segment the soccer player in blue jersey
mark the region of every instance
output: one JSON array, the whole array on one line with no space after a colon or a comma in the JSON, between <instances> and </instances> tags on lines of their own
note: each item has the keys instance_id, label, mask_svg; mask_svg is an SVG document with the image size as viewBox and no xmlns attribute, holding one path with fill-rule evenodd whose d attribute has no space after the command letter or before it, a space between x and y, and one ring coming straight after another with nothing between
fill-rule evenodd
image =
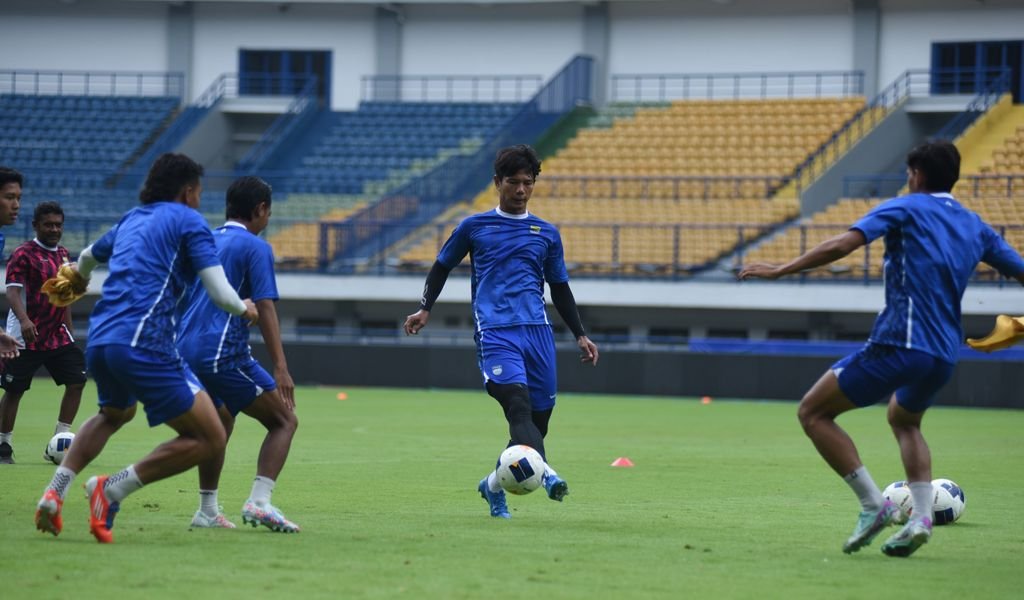
<instances>
[{"instance_id":1,"label":"soccer player in blue jersey","mask_svg":"<svg viewBox=\"0 0 1024 600\"><path fill-rule=\"evenodd\" d=\"M297 425L294 409L294 385L283 350L275 305L278 298L274 269L274 258L271 246L257 235L268 226L271 213L272 189L258 177L243 177L232 183L226 194L226 223L214 232L218 255L228 280L241 296L253 299L260 314L260 329L273 365L273 377L251 356L247 323L219 309L198 281L194 284L190 293L178 346L180 352L211 396L229 437L238 412L243 412L261 423L268 430L258 457L257 474L251 492L242 509L243 522L263 525L274 531L297 532L301 529L271 504L271 494L286 459ZM217 500L217 489L225 455L222 451L212 460L199 464L200 506L191 523L193 527L234 528L234 524L225 517Z\"/></svg>"},{"instance_id":2,"label":"soccer player in blue jersey","mask_svg":"<svg viewBox=\"0 0 1024 600\"><path fill-rule=\"evenodd\" d=\"M854 531L842 548L850 554L869 544L893 518L896 506L884 498L861 461L852 439L834 422L840 413L888 400L888 419L899 446L914 505L910 521L883 544L882 551L889 556L907 557L931 538L933 499L930 451L920 429L923 415L952 374L963 339L960 320L961 301L966 285L980 260L1024 284L1024 263L1018 253L976 214L960 205L950 192L959 177L960 155L953 144L942 141L923 144L910 152L907 159L909 194L883 202L851 226L850 230L823 243L785 265L751 264L740 271L739 279L775 278L831 263L879 237L884 237L885 304L863 349L836 362L803 397L797 413L802 427L826 462L847 482L860 501L861 511Z\"/></svg>"},{"instance_id":3,"label":"soccer player in blue jersey","mask_svg":"<svg viewBox=\"0 0 1024 600\"><path fill-rule=\"evenodd\" d=\"M16 221L20 207L24 180L22 174L14 169L0 166L0 227L12 225ZM5 332L0 329L0 359L15 358L19 353L16 340ZM5 235L0 231L0 259L2 259L5 246ZM0 452L3 452L3 443L0 443Z\"/></svg>"},{"instance_id":4,"label":"soccer player in blue jersey","mask_svg":"<svg viewBox=\"0 0 1024 600\"><path fill-rule=\"evenodd\" d=\"M92 476L85 485L90 505L90 531L101 544L113 542L112 527L122 499L145 485L175 475L216 456L225 446L226 434L210 398L176 351L177 310L189 283L198 275L218 307L254 322L259 314L251 301L243 301L230 285L219 262L212 233L197 210L200 203L202 167L183 154L163 154L153 163L140 195L141 206L126 213L117 225L81 253L75 269L86 280L97 263L107 263L109 270L100 299L91 314L86 356L87 364L98 391L99 413L85 422L38 504L35 518L37 529L57 535L62 528L61 508L69 487L77 474L98 456L112 435L135 416L138 401L143 404L150 427L167 423L178 435L154 449L148 456L113 475Z\"/></svg>"},{"instance_id":5,"label":"soccer player in blue jersey","mask_svg":"<svg viewBox=\"0 0 1024 600\"><path fill-rule=\"evenodd\" d=\"M548 282L554 306L576 339L583 361L597 365L599 348L586 336L568 280L560 234L555 227L526 211L540 167L540 160L530 146L518 145L499 150L494 165L494 184L500 197L497 209L468 217L460 223L441 250L428 275L419 310L405 319L405 334L417 334L428 323L430 312L450 273L469 253L472 267L471 286L479 366L488 394L498 401L508 422L511 444L522 444L534 448L546 459L544 443L556 398L556 377L555 344L543 297L544 281ZM488 503L492 517L510 518L505 496L493 470L478 484L478 491ZM542 481L550 499L561 501L568 492L568 484L548 465Z\"/></svg>"}]
</instances>

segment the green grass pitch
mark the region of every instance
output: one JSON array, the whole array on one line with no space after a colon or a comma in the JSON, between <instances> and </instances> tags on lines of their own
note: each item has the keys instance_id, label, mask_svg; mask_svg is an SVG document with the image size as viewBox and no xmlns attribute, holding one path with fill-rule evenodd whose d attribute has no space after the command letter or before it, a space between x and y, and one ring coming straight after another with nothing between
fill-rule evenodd
<instances>
[{"instance_id":1,"label":"green grass pitch","mask_svg":"<svg viewBox=\"0 0 1024 600\"><path fill-rule=\"evenodd\" d=\"M273 501L304 529L297 535L274 534L264 529L190 530L188 525L198 502L195 471L144 488L125 501L115 527L116 544L101 547L87 532L86 503L80 488L89 475L117 470L171 435L168 428L147 429L141 414L111 441L103 455L78 478L65 506L65 531L56 539L33 530L33 507L54 470L40 456L56 416L56 389L42 379L23 399L14 440L17 465L0 467L0 517L2 524L0 568L4 598L435 598L963 598L1014 598L1023 584L1024 522L1017 512L1024 487L1024 412L933 408L923 423L933 451L935 477L950 477L965 488L968 507L959 523L937 528L931 542L909 559L887 558L878 550L883 536L858 554L846 556L839 549L855 522L857 503L845 485L824 465L798 427L793 403L627 397L562 395L548 440L549 459L570 484L570 495L560 505L539 494L510 498L512 521L491 519L475 487L503 446L506 432L497 404L480 392L348 388L343 401L335 388L300 388L297 393L300 427ZM840 421L858 443L863 459L880 485L902 478L896 447L880 407L845 415ZM219 495L228 515L241 525L239 510L249 491L262 430L251 420L241 418L229 450ZM94 411L94 390L89 386L77 425ZM634 468L612 468L609 463L623 455L635 461Z\"/></svg>"}]
</instances>

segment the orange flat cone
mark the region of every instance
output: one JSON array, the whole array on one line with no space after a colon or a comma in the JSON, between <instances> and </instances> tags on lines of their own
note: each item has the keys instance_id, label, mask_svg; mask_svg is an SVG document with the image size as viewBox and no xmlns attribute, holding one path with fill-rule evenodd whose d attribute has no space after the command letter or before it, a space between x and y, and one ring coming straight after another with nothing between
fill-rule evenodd
<instances>
[{"instance_id":1,"label":"orange flat cone","mask_svg":"<svg viewBox=\"0 0 1024 600\"><path fill-rule=\"evenodd\" d=\"M337 395L337 399L340 400L347 400L348 396L346 392L339 392Z\"/></svg>"},{"instance_id":2,"label":"orange flat cone","mask_svg":"<svg viewBox=\"0 0 1024 600\"><path fill-rule=\"evenodd\" d=\"M634 463L627 457L620 457L612 462L610 466L617 467L633 467Z\"/></svg>"}]
</instances>

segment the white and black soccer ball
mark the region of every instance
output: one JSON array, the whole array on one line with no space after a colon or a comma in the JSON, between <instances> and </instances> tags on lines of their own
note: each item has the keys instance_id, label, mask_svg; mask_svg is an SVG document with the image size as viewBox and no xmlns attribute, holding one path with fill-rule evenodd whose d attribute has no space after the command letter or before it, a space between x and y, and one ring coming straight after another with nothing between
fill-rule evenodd
<instances>
[{"instance_id":1,"label":"white and black soccer ball","mask_svg":"<svg viewBox=\"0 0 1024 600\"><path fill-rule=\"evenodd\" d=\"M883 491L883 496L894 504L898 508L897 513L893 518L893 523L900 524L906 523L913 508L913 503L909 487L907 481L897 481L888 485Z\"/></svg>"},{"instance_id":2,"label":"white and black soccer ball","mask_svg":"<svg viewBox=\"0 0 1024 600\"><path fill-rule=\"evenodd\" d=\"M524 445L515 445L509 447L500 454L496 475L501 486L508 493L518 495L525 495L541 487L545 466L545 462L539 453L531 447Z\"/></svg>"},{"instance_id":3,"label":"white and black soccer ball","mask_svg":"<svg viewBox=\"0 0 1024 600\"><path fill-rule=\"evenodd\" d=\"M54 435L49 442L44 453L45 458L56 465L60 465L67 451L70 447L76 435L71 432L62 432Z\"/></svg>"},{"instance_id":4,"label":"white and black soccer ball","mask_svg":"<svg viewBox=\"0 0 1024 600\"><path fill-rule=\"evenodd\" d=\"M932 484L935 492L933 513L933 524L938 525L951 524L958 520L962 514L965 507L965 495L961 487L950 479L933 479Z\"/></svg>"}]
</instances>

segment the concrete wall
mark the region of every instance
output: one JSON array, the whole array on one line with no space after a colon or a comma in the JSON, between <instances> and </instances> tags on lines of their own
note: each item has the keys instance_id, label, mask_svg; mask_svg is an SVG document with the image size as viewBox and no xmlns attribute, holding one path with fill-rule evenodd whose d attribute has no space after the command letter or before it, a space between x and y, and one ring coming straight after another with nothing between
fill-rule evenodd
<instances>
[{"instance_id":1,"label":"concrete wall","mask_svg":"<svg viewBox=\"0 0 1024 600\"><path fill-rule=\"evenodd\" d=\"M237 71L239 49L292 49L332 51L332 106L336 109L354 108L360 96L361 77L377 72L382 43L399 57L386 63L391 70L397 65L403 74L530 74L548 78L574 55L594 46L587 42L584 3L525 3L395 4L398 41L378 41L377 6L367 3L259 2L195 2L189 10L171 9L163 2L95 0L66 3L57 1L3 0L4 35L0 36L0 69L165 70L190 64L189 91L194 99L222 73ZM850 70L869 59L862 22L857 39L855 17L848 0L737 0L721 3L707 2L609 2L607 13L607 69L609 73L662 73ZM993 6L966 0L936 0L932 2L883 2L878 23L878 89L908 68L928 68L932 41L1019 39L1024 7ZM185 34L192 36L190 52L180 46Z\"/></svg>"},{"instance_id":2,"label":"concrete wall","mask_svg":"<svg viewBox=\"0 0 1024 600\"><path fill-rule=\"evenodd\" d=\"M598 367L580 364L577 351L558 351L559 391L621 394L798 400L835 360L830 358L621 351L603 353ZM286 349L291 372L296 382L306 384L473 389L482 389L481 377L476 365L475 349L471 347L413 347L324 345L291 343ZM1024 408L1024 400L1019 391L1024 383L1024 371L1017 362L963 361L958 365L953 378L937 397L937 405ZM266 361L264 349L258 345L253 348L258 359Z\"/></svg>"}]
</instances>

